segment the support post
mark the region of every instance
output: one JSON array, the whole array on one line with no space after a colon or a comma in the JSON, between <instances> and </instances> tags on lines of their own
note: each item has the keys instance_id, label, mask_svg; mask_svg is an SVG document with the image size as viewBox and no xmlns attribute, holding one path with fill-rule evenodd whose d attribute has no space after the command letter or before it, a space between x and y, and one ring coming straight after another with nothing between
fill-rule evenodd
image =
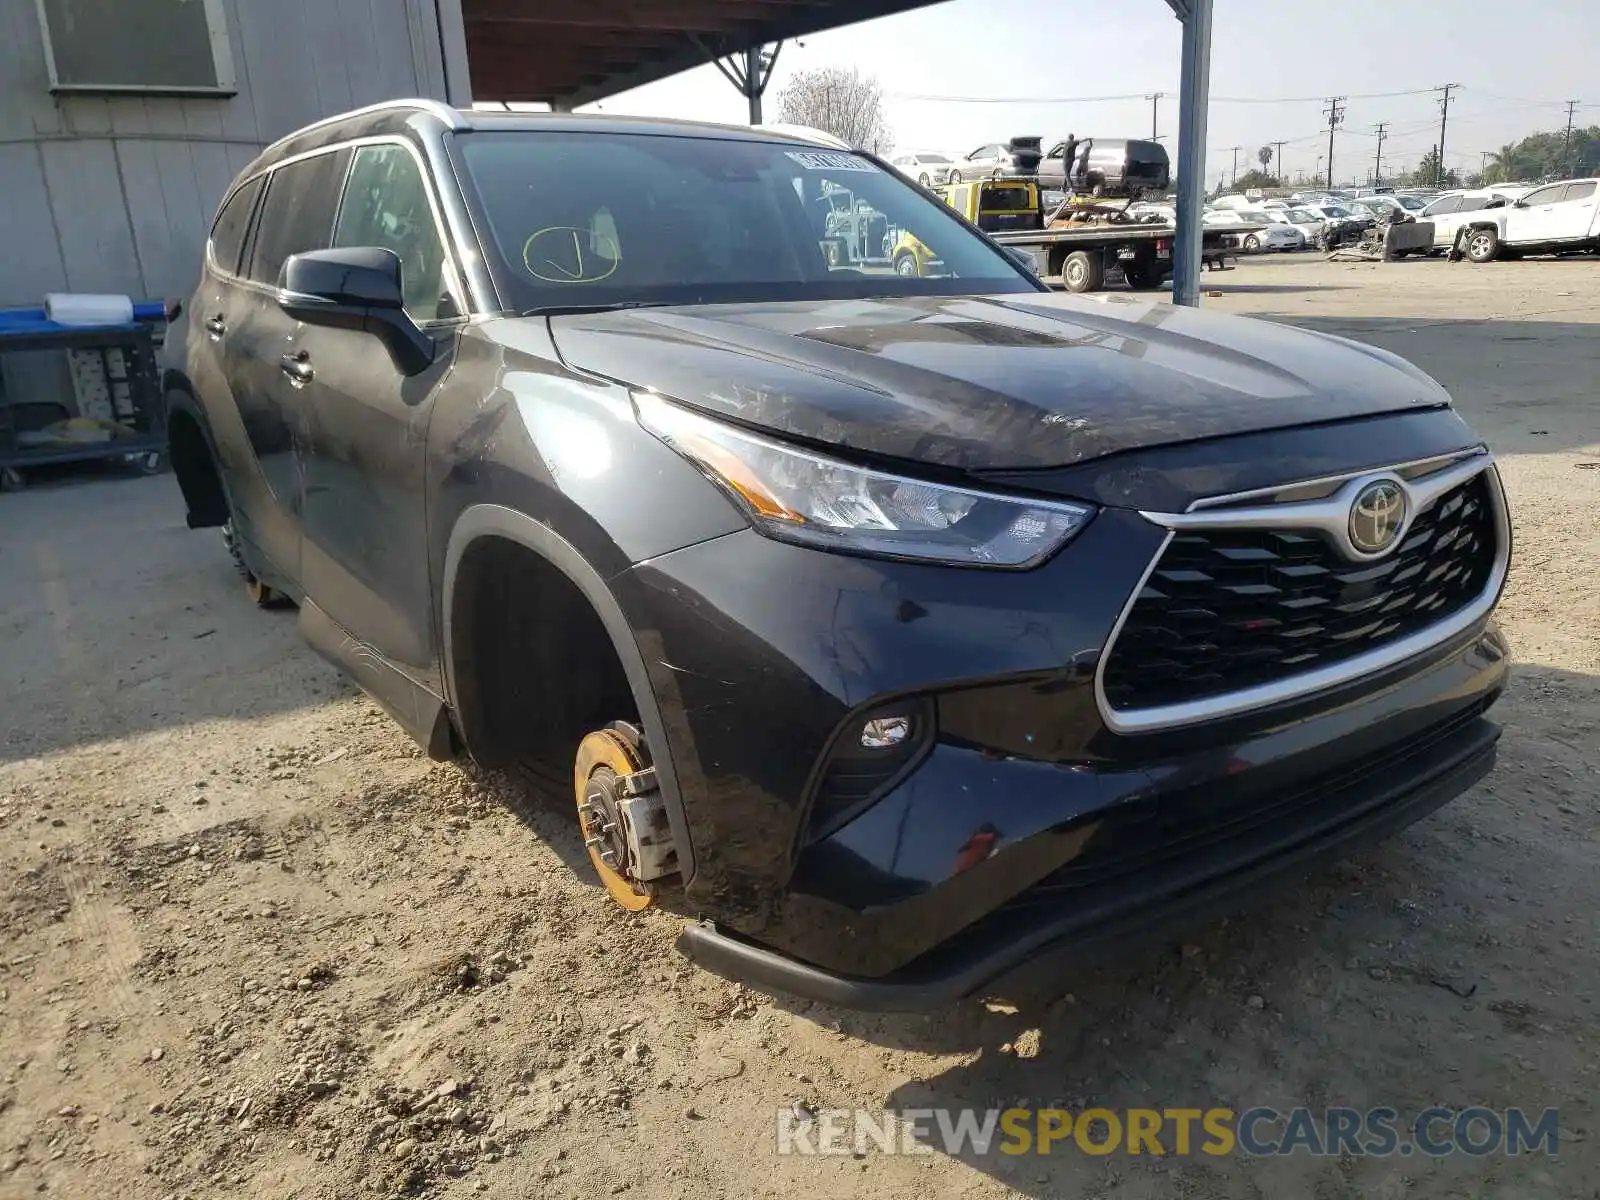
<instances>
[{"instance_id":1,"label":"support post","mask_svg":"<svg viewBox=\"0 0 1600 1200\"><path fill-rule=\"evenodd\" d=\"M1198 306L1202 250L1206 136L1213 0L1167 0L1183 26L1179 108L1177 224L1174 250L1173 301L1177 305Z\"/></svg>"},{"instance_id":2,"label":"support post","mask_svg":"<svg viewBox=\"0 0 1600 1200\"><path fill-rule=\"evenodd\" d=\"M763 74L761 59L761 47L756 45L745 49L743 75L749 110L749 121L752 126L760 126L763 122L762 96L766 80Z\"/></svg>"}]
</instances>

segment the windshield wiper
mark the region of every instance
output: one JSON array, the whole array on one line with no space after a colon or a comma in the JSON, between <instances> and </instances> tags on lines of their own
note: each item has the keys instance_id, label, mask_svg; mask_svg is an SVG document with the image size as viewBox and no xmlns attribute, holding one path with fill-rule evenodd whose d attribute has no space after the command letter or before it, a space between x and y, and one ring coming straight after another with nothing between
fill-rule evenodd
<instances>
[{"instance_id":1,"label":"windshield wiper","mask_svg":"<svg viewBox=\"0 0 1600 1200\"><path fill-rule=\"evenodd\" d=\"M670 306L672 302L631 300L606 303L570 304L541 306L532 308L519 314L524 317L535 316L580 315L640 308Z\"/></svg>"}]
</instances>

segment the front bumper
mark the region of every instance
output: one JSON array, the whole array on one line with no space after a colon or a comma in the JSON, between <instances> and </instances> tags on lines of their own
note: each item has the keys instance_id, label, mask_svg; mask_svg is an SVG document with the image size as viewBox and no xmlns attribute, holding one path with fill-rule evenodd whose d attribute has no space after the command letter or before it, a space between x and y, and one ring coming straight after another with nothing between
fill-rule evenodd
<instances>
[{"instance_id":1,"label":"front bumper","mask_svg":"<svg viewBox=\"0 0 1600 1200\"><path fill-rule=\"evenodd\" d=\"M1083 969L1087 961L1176 934L1244 904L1248 898L1298 876L1312 866L1381 839L1434 811L1484 776L1494 765L1499 728L1478 716L1454 723L1427 746L1373 767L1321 798L1327 802L1302 820L1267 825L1200 854L1186 855L1166 869L1127 879L1082 903L1011 903L985 917L954 944L881 978L862 978L818 969L700 923L685 927L678 940L679 950L703 967L730 978L807 999L863 1010L920 1011L942 1008L970 996L1039 987Z\"/></svg>"},{"instance_id":2,"label":"front bumper","mask_svg":"<svg viewBox=\"0 0 1600 1200\"><path fill-rule=\"evenodd\" d=\"M1124 934L1215 897L1228 902L1253 881L1416 819L1488 770L1495 731L1478 720L1505 685L1507 650L1491 623L1481 622L1411 660L1302 700L1174 731L1120 736L1103 723L1092 687L1100 650L1164 535L1136 513L1106 508L1064 552L1027 573L968 571L819 553L742 531L652 559L612 580L651 673L697 866L683 893L686 907L715 924L686 930L682 949L710 968L794 992L874 1007L918 1007L967 993L1027 958L1095 943L1102 925ZM912 771L862 809L822 829L810 820L824 748L863 714L910 697L935 704L938 738ZM1170 856L1143 831L1183 811L1203 814ZM1088 890L1062 891L1061 876L1085 868L1107 875ZM1282 797L1299 798L1293 821L1264 813ZM1255 831L1241 842L1211 836L1243 820ZM1112 857L1151 851L1160 862L1106 863ZM1338 819L1306 826L1308 804Z\"/></svg>"}]
</instances>

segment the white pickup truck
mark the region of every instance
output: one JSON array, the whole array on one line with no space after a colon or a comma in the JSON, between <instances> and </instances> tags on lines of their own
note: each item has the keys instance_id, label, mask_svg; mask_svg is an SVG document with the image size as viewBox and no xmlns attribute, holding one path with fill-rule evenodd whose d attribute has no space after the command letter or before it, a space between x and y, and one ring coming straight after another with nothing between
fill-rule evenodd
<instances>
[{"instance_id":1,"label":"white pickup truck","mask_svg":"<svg viewBox=\"0 0 1600 1200\"><path fill-rule=\"evenodd\" d=\"M1534 189L1503 206L1460 215L1455 247L1470 260L1479 263L1521 254L1600 248L1600 179L1588 178L1551 183Z\"/></svg>"}]
</instances>

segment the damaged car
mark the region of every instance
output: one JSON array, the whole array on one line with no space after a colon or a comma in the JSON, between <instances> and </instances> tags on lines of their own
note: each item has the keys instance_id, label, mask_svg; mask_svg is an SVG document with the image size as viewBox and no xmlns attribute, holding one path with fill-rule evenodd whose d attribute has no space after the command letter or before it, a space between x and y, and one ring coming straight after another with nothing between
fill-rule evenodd
<instances>
[{"instance_id":1,"label":"damaged car","mask_svg":"<svg viewBox=\"0 0 1600 1200\"><path fill-rule=\"evenodd\" d=\"M1423 817L1491 770L1499 730L1485 715L1506 684L1508 652L1492 617L1511 559L1510 521L1493 457L1433 379L1391 353L1331 336L1117 294L1058 296L952 210L875 157L768 130L573 114L466 112L413 100L330 118L271 145L238 176L219 209L196 290L168 339L165 384L173 463L193 527L220 527L257 604L293 603L304 638L365 688L431 755L559 777L595 878L623 909L667 905L687 918L678 946L704 967L770 989L860 1008L929 1009L1071 971L1096 950L1162 934ZM927 272L826 253L832 197L843 190L930 249Z\"/></svg>"}]
</instances>

